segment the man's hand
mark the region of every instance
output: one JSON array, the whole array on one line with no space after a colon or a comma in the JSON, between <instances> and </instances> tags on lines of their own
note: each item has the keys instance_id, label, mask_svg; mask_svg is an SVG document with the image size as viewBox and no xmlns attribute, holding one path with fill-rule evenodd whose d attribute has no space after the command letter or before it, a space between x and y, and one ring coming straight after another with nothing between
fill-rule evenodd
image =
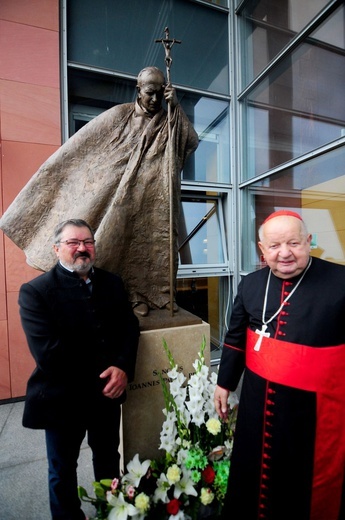
<instances>
[{"instance_id":1,"label":"man's hand","mask_svg":"<svg viewBox=\"0 0 345 520\"><path fill-rule=\"evenodd\" d=\"M178 99L177 97L175 88L170 84L167 84L164 91L164 96L166 103L169 103L172 109L176 107L178 103Z\"/></svg>"},{"instance_id":2,"label":"man's hand","mask_svg":"<svg viewBox=\"0 0 345 520\"><path fill-rule=\"evenodd\" d=\"M103 390L103 394L107 397L112 399L120 397L126 388L128 380L127 381L127 376L125 372L119 368L114 366L111 366L101 373L99 377L103 379L108 379L107 383Z\"/></svg>"},{"instance_id":3,"label":"man's hand","mask_svg":"<svg viewBox=\"0 0 345 520\"><path fill-rule=\"evenodd\" d=\"M228 397L230 393L230 391L221 387L217 385L215 391L214 396L214 400L215 408L217 413L221 419L226 419L228 415Z\"/></svg>"}]
</instances>

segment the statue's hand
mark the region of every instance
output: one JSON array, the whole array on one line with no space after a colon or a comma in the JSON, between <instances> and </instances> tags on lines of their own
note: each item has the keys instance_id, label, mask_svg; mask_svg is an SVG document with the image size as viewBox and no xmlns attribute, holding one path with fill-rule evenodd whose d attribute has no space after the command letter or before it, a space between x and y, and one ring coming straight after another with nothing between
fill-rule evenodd
<instances>
[{"instance_id":1,"label":"statue's hand","mask_svg":"<svg viewBox=\"0 0 345 520\"><path fill-rule=\"evenodd\" d=\"M169 84L167 84L164 91L164 96L166 103L169 103L172 108L175 108L176 107L178 103L178 99L177 97L175 88L173 87Z\"/></svg>"}]
</instances>

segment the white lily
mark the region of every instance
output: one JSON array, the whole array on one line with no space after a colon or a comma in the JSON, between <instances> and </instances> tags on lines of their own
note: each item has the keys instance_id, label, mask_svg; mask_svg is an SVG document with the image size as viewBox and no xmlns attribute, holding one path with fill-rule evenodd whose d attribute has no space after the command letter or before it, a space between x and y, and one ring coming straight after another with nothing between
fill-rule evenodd
<instances>
[{"instance_id":1,"label":"white lily","mask_svg":"<svg viewBox=\"0 0 345 520\"><path fill-rule=\"evenodd\" d=\"M174 491L174 498L178 499L183 492L184 494L193 496L197 496L197 492L194 487L193 482L188 473L185 472L180 480L175 484Z\"/></svg>"},{"instance_id":2,"label":"white lily","mask_svg":"<svg viewBox=\"0 0 345 520\"><path fill-rule=\"evenodd\" d=\"M157 481L157 486L154 492L153 500L156 504L158 501L162 501L163 503L167 503L169 502L169 498L167 497L167 493L170 488L170 485L166 476L163 472L161 474Z\"/></svg>"},{"instance_id":3,"label":"white lily","mask_svg":"<svg viewBox=\"0 0 345 520\"><path fill-rule=\"evenodd\" d=\"M132 517L140 512L131 504L125 501L124 496L121 491L117 497L111 494L112 493L107 493L107 501L112 507L111 511L110 511L108 516L108 520L127 520L128 516Z\"/></svg>"},{"instance_id":4,"label":"white lily","mask_svg":"<svg viewBox=\"0 0 345 520\"><path fill-rule=\"evenodd\" d=\"M134 487L138 487L140 482L141 478L146 474L151 462L150 460L146 460L141 463L139 459L139 455L137 453L133 458L127 465L127 469L128 473L124 475L123 480L124 481L131 483Z\"/></svg>"}]
</instances>

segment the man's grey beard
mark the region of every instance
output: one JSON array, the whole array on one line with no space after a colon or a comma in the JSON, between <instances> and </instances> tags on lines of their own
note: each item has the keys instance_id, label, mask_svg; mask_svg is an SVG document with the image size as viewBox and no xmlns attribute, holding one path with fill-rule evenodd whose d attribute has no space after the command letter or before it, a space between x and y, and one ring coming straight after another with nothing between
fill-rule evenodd
<instances>
[{"instance_id":1,"label":"man's grey beard","mask_svg":"<svg viewBox=\"0 0 345 520\"><path fill-rule=\"evenodd\" d=\"M89 259L89 262L85 261L80 262L76 263L61 262L63 266L67 268L69 270L79 273L85 273L85 274L93 267L94 263L94 262Z\"/></svg>"},{"instance_id":2,"label":"man's grey beard","mask_svg":"<svg viewBox=\"0 0 345 520\"><path fill-rule=\"evenodd\" d=\"M93 266L94 262L90 261L88 262L84 261L81 263L73 264L71 267L72 270L76 272L88 272Z\"/></svg>"}]
</instances>

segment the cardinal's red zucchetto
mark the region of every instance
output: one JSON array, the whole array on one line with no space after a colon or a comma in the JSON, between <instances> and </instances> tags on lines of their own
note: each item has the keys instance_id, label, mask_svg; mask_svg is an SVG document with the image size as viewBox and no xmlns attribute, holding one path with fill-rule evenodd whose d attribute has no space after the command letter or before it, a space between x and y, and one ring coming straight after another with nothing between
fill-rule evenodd
<instances>
[{"instance_id":1,"label":"cardinal's red zucchetto","mask_svg":"<svg viewBox=\"0 0 345 520\"><path fill-rule=\"evenodd\" d=\"M297 213L293 211L287 210L279 210L277 211L272 213L264 220L263 224L264 224L268 221L276 217L283 216L290 216L300 219L298 220L302 220L302 217Z\"/></svg>"}]
</instances>

